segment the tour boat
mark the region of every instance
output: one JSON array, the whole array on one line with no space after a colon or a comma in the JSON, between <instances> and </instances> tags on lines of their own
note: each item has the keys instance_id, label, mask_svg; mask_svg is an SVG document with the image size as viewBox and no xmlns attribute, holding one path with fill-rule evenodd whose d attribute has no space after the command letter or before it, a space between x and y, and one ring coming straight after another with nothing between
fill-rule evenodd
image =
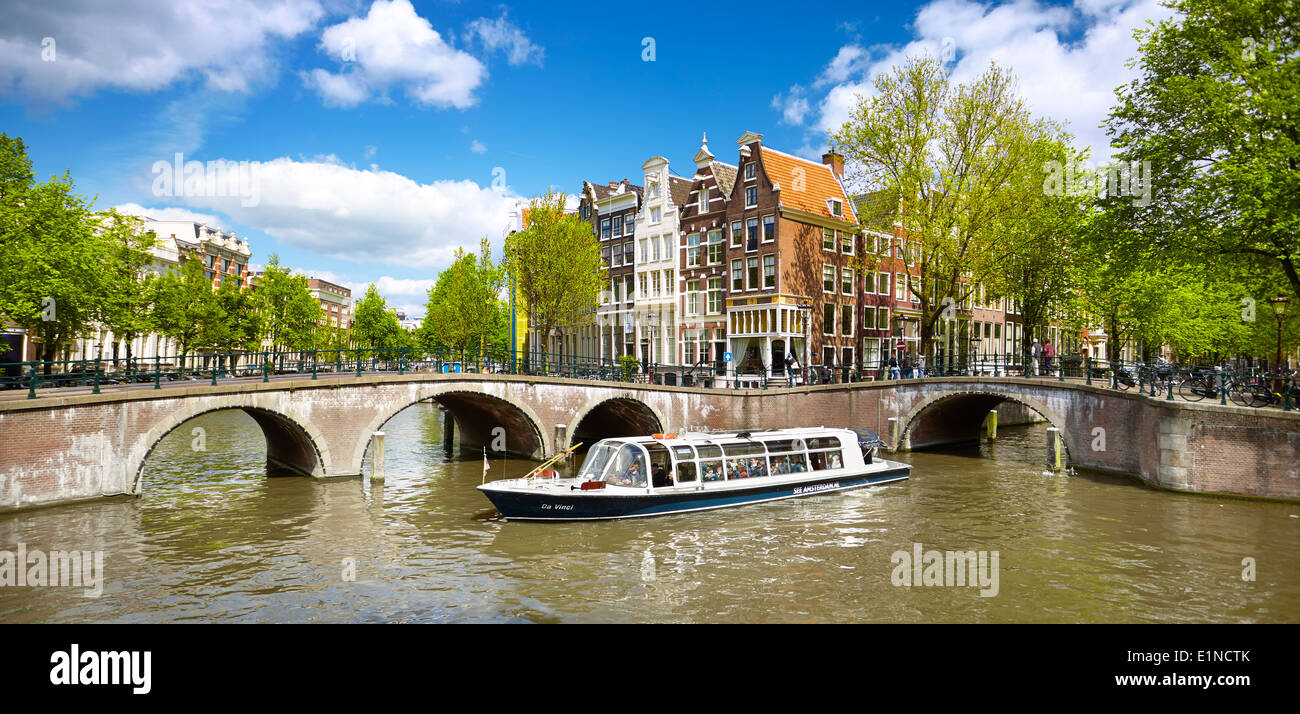
<instances>
[{"instance_id":1,"label":"tour boat","mask_svg":"<svg viewBox=\"0 0 1300 714\"><path fill-rule=\"evenodd\" d=\"M910 472L910 465L876 458L877 449L884 444L875 432L864 429L800 428L732 433L688 433L605 439L592 446L576 478L560 478L556 472L540 468L524 478L494 481L478 487L505 518L523 520L585 520L641 517L713 509L848 490L906 479Z\"/></svg>"}]
</instances>

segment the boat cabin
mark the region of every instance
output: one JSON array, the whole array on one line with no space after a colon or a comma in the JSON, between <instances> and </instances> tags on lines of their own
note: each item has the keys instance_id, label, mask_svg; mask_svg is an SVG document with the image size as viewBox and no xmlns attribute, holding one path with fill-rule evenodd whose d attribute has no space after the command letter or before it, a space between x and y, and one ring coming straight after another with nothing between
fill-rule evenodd
<instances>
[{"instance_id":1,"label":"boat cabin","mask_svg":"<svg viewBox=\"0 0 1300 714\"><path fill-rule=\"evenodd\" d=\"M873 432L863 429L790 429L777 431L712 434L689 434L602 440L590 450L577 477L579 481L631 488L696 488L745 480L745 485L754 485L750 480L824 471L859 471L871 467L874 449L884 444Z\"/></svg>"}]
</instances>

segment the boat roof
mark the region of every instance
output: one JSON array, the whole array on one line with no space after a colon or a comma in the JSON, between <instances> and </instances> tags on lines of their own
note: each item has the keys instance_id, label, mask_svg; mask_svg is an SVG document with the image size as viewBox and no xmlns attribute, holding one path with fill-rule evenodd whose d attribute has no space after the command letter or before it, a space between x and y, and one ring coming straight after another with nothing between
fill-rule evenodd
<instances>
[{"instance_id":1,"label":"boat roof","mask_svg":"<svg viewBox=\"0 0 1300 714\"><path fill-rule=\"evenodd\" d=\"M660 435L625 437L611 437L600 441L616 441L638 443L661 443L668 444L686 442L712 442L747 439L797 438L834 435L855 438L862 447L884 446L884 442L871 430L859 428L824 427L802 427L768 430L716 432L684 432L673 435Z\"/></svg>"}]
</instances>

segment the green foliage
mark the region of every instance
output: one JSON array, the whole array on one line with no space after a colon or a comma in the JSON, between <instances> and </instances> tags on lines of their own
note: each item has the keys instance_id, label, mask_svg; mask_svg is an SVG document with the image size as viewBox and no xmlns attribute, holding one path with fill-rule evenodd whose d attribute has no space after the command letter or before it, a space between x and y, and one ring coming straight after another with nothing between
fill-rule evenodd
<instances>
[{"instance_id":1,"label":"green foliage","mask_svg":"<svg viewBox=\"0 0 1300 714\"><path fill-rule=\"evenodd\" d=\"M1101 279L1111 294L1101 301L1146 340L1167 340L1188 356L1223 351L1270 357L1275 351L1277 327L1266 301L1281 289L1295 302L1300 292L1300 127L1294 114L1300 105L1300 44L1293 3L1255 0L1178 0L1176 17L1140 32L1139 78L1119 89L1107 126L1122 160L1151 162L1151 202L1113 196L1103 202L1105 230L1100 235L1111 261L1100 263ZM1257 301L1259 320L1241 320L1245 297ZM1295 323L1284 327L1284 347L1296 346Z\"/></svg>"},{"instance_id":2,"label":"green foliage","mask_svg":"<svg viewBox=\"0 0 1300 714\"><path fill-rule=\"evenodd\" d=\"M932 58L912 59L877 77L873 95L860 97L847 122L830 136L832 145L845 156L851 179L880 195L905 197L886 219L886 226L898 220L909 240L920 241L919 281L909 289L922 308L921 337L928 348L948 304L960 304L976 290L979 281L996 273L995 246L1023 211L1018 205L1027 194L1042 190L1020 179L1040 146L1025 137L1034 130L1047 135L1050 128L1033 123L1016 91L1014 78L995 64L969 84L953 84L942 65Z\"/></svg>"},{"instance_id":3,"label":"green foliage","mask_svg":"<svg viewBox=\"0 0 1300 714\"><path fill-rule=\"evenodd\" d=\"M395 313L389 310L383 297L378 294L376 286L372 283L368 287L364 296L356 305L354 325L352 329L352 336L355 346L370 349L408 348L415 345L411 335L401 327Z\"/></svg>"},{"instance_id":4,"label":"green foliage","mask_svg":"<svg viewBox=\"0 0 1300 714\"><path fill-rule=\"evenodd\" d=\"M564 211L565 194L548 191L545 195L533 199L527 212L527 227L508 236L505 242L505 269L528 313L530 327L545 336L575 329L590 320L591 314L598 306L600 293L607 280L607 272L601 262L599 248L590 224Z\"/></svg>"},{"instance_id":5,"label":"green foliage","mask_svg":"<svg viewBox=\"0 0 1300 714\"><path fill-rule=\"evenodd\" d=\"M308 280L305 276L293 273L280 265L278 255L272 254L255 291L257 312L262 316L262 339L268 343L272 350L290 349L295 350L312 348L315 344L317 323L324 317L320 305L310 292Z\"/></svg>"},{"instance_id":6,"label":"green foliage","mask_svg":"<svg viewBox=\"0 0 1300 714\"><path fill-rule=\"evenodd\" d=\"M622 381L626 381L630 382L638 367L639 363L636 357L632 355L625 354L620 356L617 360Z\"/></svg>"},{"instance_id":7,"label":"green foliage","mask_svg":"<svg viewBox=\"0 0 1300 714\"><path fill-rule=\"evenodd\" d=\"M425 319L417 335L420 344L426 347L437 345L481 349L489 344L496 348L508 347L509 309L500 296L505 283L504 269L492 263L488 239L483 237L478 255L458 249L452 264L440 274L436 283L430 290Z\"/></svg>"},{"instance_id":8,"label":"green foliage","mask_svg":"<svg viewBox=\"0 0 1300 714\"><path fill-rule=\"evenodd\" d=\"M179 272L167 272L156 281L153 299L154 307L154 324L159 333L176 342L182 359L197 347L209 346L213 336L220 334L221 312L204 265L197 257L191 257L182 264Z\"/></svg>"}]
</instances>

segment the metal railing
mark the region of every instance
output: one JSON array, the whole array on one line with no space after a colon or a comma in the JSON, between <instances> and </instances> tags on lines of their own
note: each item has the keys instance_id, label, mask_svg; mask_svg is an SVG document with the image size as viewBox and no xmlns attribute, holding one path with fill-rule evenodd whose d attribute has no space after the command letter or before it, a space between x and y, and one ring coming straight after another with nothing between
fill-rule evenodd
<instances>
[{"instance_id":1,"label":"metal railing","mask_svg":"<svg viewBox=\"0 0 1300 714\"><path fill-rule=\"evenodd\" d=\"M790 371L781 367L738 368L734 363L704 360L690 366L536 353L514 353L500 349L434 347L237 352L134 358L15 362L0 364L0 390L27 389L27 398L36 398L38 390L67 388L90 389L94 392L133 385L161 390L163 383L192 382L270 381L275 378L405 373L476 374L510 374L714 389L757 389L876 381L921 380L958 376L1036 378L1141 393L1149 397L1196 402L1209 400L1255 408L1276 407L1290 412L1300 398L1300 373L1284 370L1280 373L1251 365L1158 364L1071 356L1054 358L975 353L928 360L881 361L873 365L813 365Z\"/></svg>"}]
</instances>

